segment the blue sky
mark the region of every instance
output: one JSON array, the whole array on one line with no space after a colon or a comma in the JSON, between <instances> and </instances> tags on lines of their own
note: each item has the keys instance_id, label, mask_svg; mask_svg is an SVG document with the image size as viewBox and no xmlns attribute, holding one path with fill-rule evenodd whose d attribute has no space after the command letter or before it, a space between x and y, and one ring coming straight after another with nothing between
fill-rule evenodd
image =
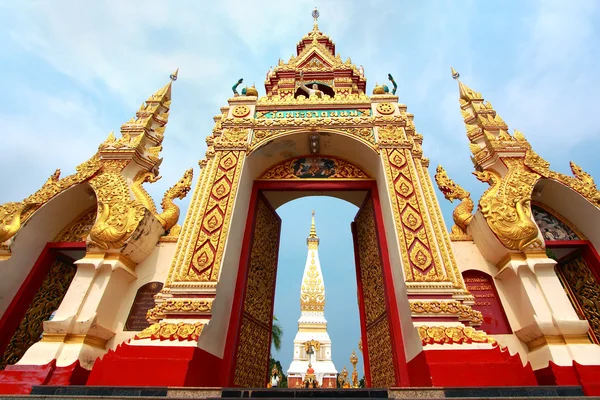
<instances>
[{"instance_id":1,"label":"blue sky","mask_svg":"<svg viewBox=\"0 0 600 400\"><path fill-rule=\"evenodd\" d=\"M596 160L600 142L597 106L600 102L600 3L596 1L383 1L317 0L292 2L229 0L214 2L140 0L136 1L47 1L0 2L0 89L0 117L3 123L0 165L0 203L20 200L39 188L57 167L67 174L94 153L105 137L132 116L144 99L168 81L169 74L179 66L179 80L174 84L171 116L163 145L162 179L147 189L156 199L191 166L198 173L197 161L204 157L205 141L213 126L212 118L227 101L232 84L240 77L264 94L262 83L268 69L280 58L289 59L299 39L312 28L311 10L318 5L321 30L332 37L342 58L364 66L370 92L376 82L384 83L388 72L395 77L401 102L414 114L417 130L424 135L424 154L431 159L430 173L440 164L477 199L486 187L471 175L470 153L458 105L456 83L450 77L449 66L456 67L465 83L483 93L510 127L522 131L536 149L558 172L569 173L568 160L573 160L600 180L600 167ZM321 254L328 294L327 314L334 343L334 361L342 368L358 338L358 323L344 325L345 305L350 305L349 318L357 318L354 279L348 226L356 210L340 201L312 198L290 203L279 210L284 220L282 267L277 278L282 287L286 276L298 287L306 254L305 241L311 208L316 208L319 233L322 238ZM287 368L299 308L293 287L287 295L277 290L276 309L284 324L286 353L279 357ZM453 206L441 197L441 205L450 226ZM287 300L295 310L283 317L279 309ZM350 281L336 279L350 275Z\"/></svg>"}]
</instances>

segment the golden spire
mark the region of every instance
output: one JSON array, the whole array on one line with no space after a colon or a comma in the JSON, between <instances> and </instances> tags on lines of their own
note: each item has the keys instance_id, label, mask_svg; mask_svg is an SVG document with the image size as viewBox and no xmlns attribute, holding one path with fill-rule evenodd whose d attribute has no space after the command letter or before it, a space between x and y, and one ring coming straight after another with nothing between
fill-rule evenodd
<instances>
[{"instance_id":1,"label":"golden spire","mask_svg":"<svg viewBox=\"0 0 600 400\"><path fill-rule=\"evenodd\" d=\"M178 74L179 68L177 68L175 72L172 74L170 76L171 81L176 81L178 78Z\"/></svg>"},{"instance_id":2,"label":"golden spire","mask_svg":"<svg viewBox=\"0 0 600 400\"><path fill-rule=\"evenodd\" d=\"M318 238L317 236L315 224L315 212L313 209L312 213L311 226L310 231L309 238Z\"/></svg>"},{"instance_id":3,"label":"golden spire","mask_svg":"<svg viewBox=\"0 0 600 400\"><path fill-rule=\"evenodd\" d=\"M459 87L460 99L467 101L474 100L483 100L481 93L475 91L470 88L464 84L459 80L460 75L455 69L451 67L452 78L458 81Z\"/></svg>"}]
</instances>

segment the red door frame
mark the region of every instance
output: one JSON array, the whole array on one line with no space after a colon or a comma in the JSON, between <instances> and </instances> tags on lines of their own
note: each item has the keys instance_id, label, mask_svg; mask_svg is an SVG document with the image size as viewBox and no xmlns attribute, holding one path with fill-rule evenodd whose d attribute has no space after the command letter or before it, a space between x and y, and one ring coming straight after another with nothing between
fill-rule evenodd
<instances>
[{"instance_id":1,"label":"red door frame","mask_svg":"<svg viewBox=\"0 0 600 400\"><path fill-rule=\"evenodd\" d=\"M334 180L306 180L280 181L274 180L272 181L255 181L253 186L249 204L237 276L235 294L232 307L224 355L226 378L224 384L228 386L233 386L233 381L236 355L239 339L239 333L243 308L243 296L248 269L254 223L258 196L267 191L366 191L370 193L373 199L375 211L376 228L379 234L379 240L384 273L386 300L386 306L389 311L390 332L394 357L396 380L396 386L409 386L408 371L401 328L392 277L392 273L376 181L372 180L358 180L354 181ZM363 344L363 351L364 359L368 360L368 350ZM368 361L365 362L365 375L367 370ZM361 334L366 335L362 328L361 322ZM360 308L364 308L364 304L360 302ZM364 319L363 312L360 317Z\"/></svg>"},{"instance_id":2,"label":"red door frame","mask_svg":"<svg viewBox=\"0 0 600 400\"><path fill-rule=\"evenodd\" d=\"M52 265L58 257L60 251L73 250L85 250L86 246L85 242L48 242L42 251L8 307L0 320L0 354L3 354L11 339L20 324L22 319L27 311Z\"/></svg>"}]
</instances>

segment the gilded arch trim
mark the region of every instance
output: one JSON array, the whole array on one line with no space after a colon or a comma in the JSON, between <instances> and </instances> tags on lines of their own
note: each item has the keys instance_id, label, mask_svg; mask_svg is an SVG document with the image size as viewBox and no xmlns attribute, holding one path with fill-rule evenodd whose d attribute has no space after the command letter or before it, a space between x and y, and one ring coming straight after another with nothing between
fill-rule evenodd
<instances>
[{"instance_id":1,"label":"gilded arch trim","mask_svg":"<svg viewBox=\"0 0 600 400\"><path fill-rule=\"evenodd\" d=\"M271 129L273 130L254 129L248 154L249 155L264 146L272 140L296 134L305 133L310 133L315 134L319 133L332 134L338 134L355 140L363 144L376 153L378 153L378 149L375 142L375 137L373 127L367 126L350 127L334 129L328 128L316 128L323 125L319 122L313 129L309 128L289 129ZM311 125L309 123L302 125Z\"/></svg>"}]
</instances>

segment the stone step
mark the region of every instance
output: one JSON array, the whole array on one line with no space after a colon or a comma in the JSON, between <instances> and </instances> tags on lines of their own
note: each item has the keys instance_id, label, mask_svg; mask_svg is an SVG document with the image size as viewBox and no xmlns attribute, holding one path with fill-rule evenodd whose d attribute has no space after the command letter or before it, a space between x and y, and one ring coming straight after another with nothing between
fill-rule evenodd
<instances>
[{"instance_id":1,"label":"stone step","mask_svg":"<svg viewBox=\"0 0 600 400\"><path fill-rule=\"evenodd\" d=\"M54 395L0 395L0 400L22 399L35 400L48 400L52 399L73 400L107 400L107 399L155 400L163 398L170 400L202 399L213 400L223 400L223 398L212 398L189 396L181 397L168 395L168 397L150 396L76 396ZM546 397L530 396L525 397L476 397L477 400L570 400L600 400L600 397L592 396L550 396ZM402 397L403 400L436 400L444 397L434 397L425 396L421 397ZM335 397L339 400L359 400L363 398L347 397ZM452 397L453 400L474 400L474 397ZM271 397L273 398L264 398L271 400L285 400L290 398ZM296 398L303 400L312 400L315 398Z\"/></svg>"},{"instance_id":2,"label":"stone step","mask_svg":"<svg viewBox=\"0 0 600 400\"><path fill-rule=\"evenodd\" d=\"M439 399L443 398L462 399L519 399L523 398L532 399L591 399L596 397L585 397L580 386L543 386L521 387L481 387L459 388L408 388L374 389L270 389L263 388L253 389L225 388L125 387L93 386L34 386L30 395L11 396L7 395L0 395L0 399L8 398L51 399L150 399L157 400L165 397L171 400L182 398L191 398L217 400L264 400L268 399L295 400L313 400L318 399L357 400L412 399Z\"/></svg>"}]
</instances>

